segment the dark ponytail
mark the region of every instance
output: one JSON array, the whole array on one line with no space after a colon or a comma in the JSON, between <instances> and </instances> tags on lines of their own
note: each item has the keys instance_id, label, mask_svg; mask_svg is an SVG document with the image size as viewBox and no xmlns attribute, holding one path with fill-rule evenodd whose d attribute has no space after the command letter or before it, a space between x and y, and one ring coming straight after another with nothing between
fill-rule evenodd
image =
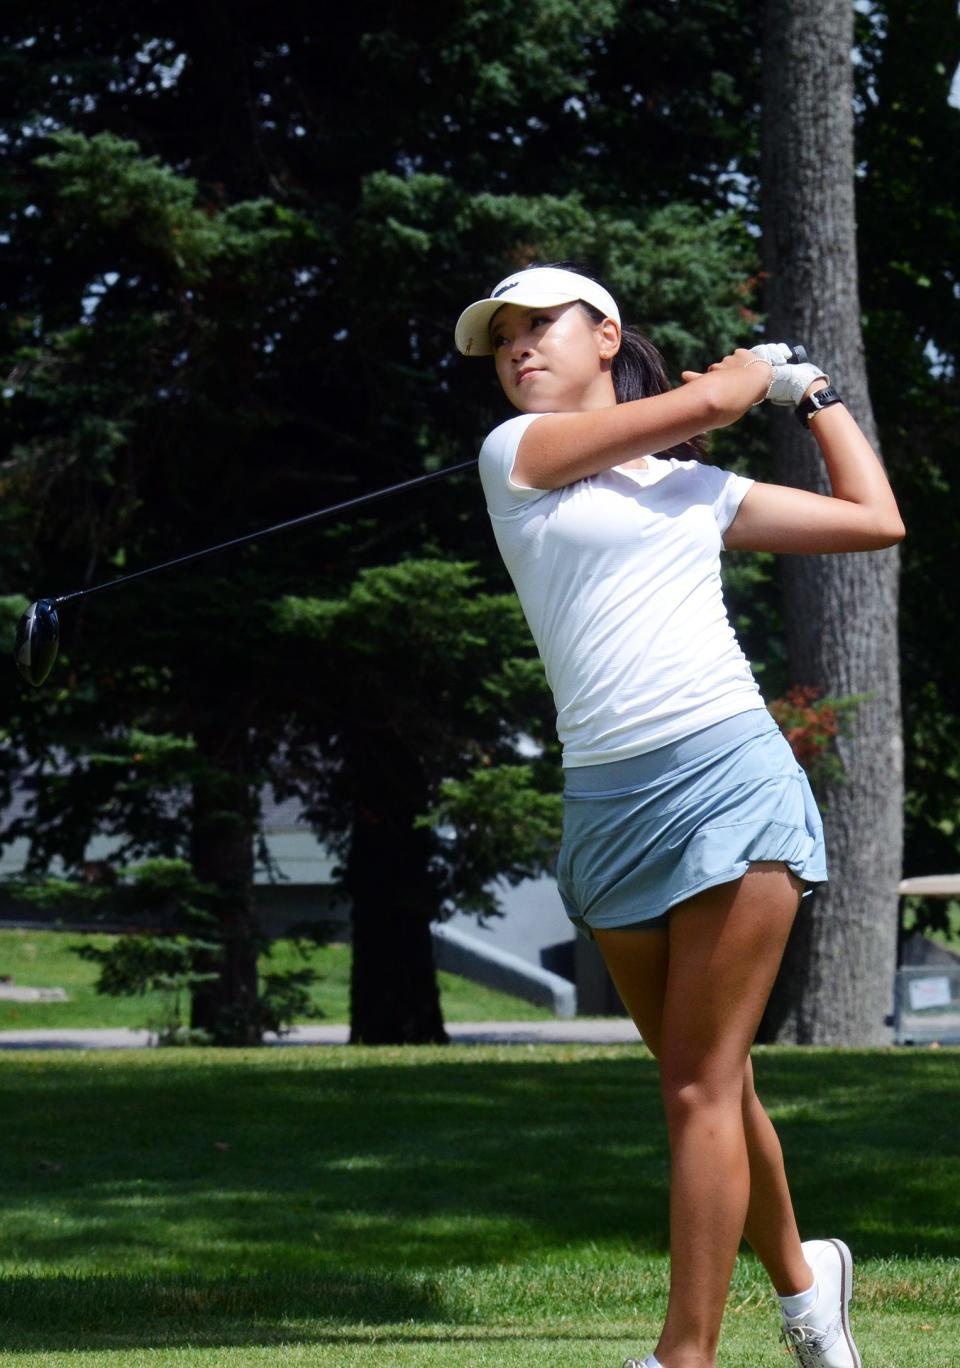
<instances>
[{"instance_id":1,"label":"dark ponytail","mask_svg":"<svg viewBox=\"0 0 960 1368\"><path fill-rule=\"evenodd\" d=\"M612 376L617 403L622 403L669 391L672 387L668 378L663 357L649 339L633 326L623 326L621 330L621 346L612 363ZM706 456L706 438L701 434L666 450L665 454L678 458L704 460ZM606 286L597 276L571 261L561 261L535 264L575 272ZM604 316L602 312L583 301L578 301L581 307L594 323L600 323Z\"/></svg>"}]
</instances>

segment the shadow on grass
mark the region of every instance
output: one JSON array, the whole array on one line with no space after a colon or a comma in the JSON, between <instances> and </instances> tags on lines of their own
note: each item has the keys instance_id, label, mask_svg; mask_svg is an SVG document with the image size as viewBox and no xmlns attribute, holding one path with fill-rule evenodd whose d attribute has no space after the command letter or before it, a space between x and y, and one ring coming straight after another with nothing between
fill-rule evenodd
<instances>
[{"instance_id":1,"label":"shadow on grass","mask_svg":"<svg viewBox=\"0 0 960 1368\"><path fill-rule=\"evenodd\" d=\"M391 1275L365 1278L245 1278L228 1280L181 1277L134 1278L62 1275L54 1277L0 1277L0 1327L6 1351L56 1350L81 1347L85 1350L145 1347L208 1346L265 1346L291 1343L351 1345L405 1343L519 1343L531 1337L575 1343L619 1338L623 1328L579 1333L569 1326L553 1330L536 1323L527 1330L497 1328L481 1333L465 1326L461 1309L450 1305L440 1281ZM396 1327L418 1321L421 1328L405 1330Z\"/></svg>"},{"instance_id":2,"label":"shadow on grass","mask_svg":"<svg viewBox=\"0 0 960 1368\"><path fill-rule=\"evenodd\" d=\"M274 1343L290 1337L289 1320L312 1321L317 1330L296 1335L316 1342L339 1340L334 1326L376 1325L420 1321L435 1324L450 1320L439 1280L393 1275L376 1277L294 1276L289 1275L207 1280L199 1276L9 1276L0 1278L0 1324L7 1347L38 1348L63 1340L82 1343L85 1348L122 1344L163 1345L201 1340L225 1344Z\"/></svg>"},{"instance_id":3,"label":"shadow on grass","mask_svg":"<svg viewBox=\"0 0 960 1368\"><path fill-rule=\"evenodd\" d=\"M469 1278L444 1276L568 1258L605 1271L667 1251L667 1154L655 1063L639 1048L586 1052L544 1047L517 1051L302 1052L293 1064L262 1053L203 1052L130 1058L8 1059L1 1070L5 1113L17 1121L5 1138L5 1197L0 1219L0 1246L12 1275L0 1280L0 1316L6 1340L34 1348L82 1327L82 1342L163 1342L274 1343L297 1320L297 1337L322 1342L337 1324L467 1324L491 1313L489 1288L470 1301ZM959 1179L957 1053L761 1051L756 1056L756 1079L783 1141L804 1237L842 1235L864 1257L956 1257L960 1252L956 1214Z\"/></svg>"}]
</instances>

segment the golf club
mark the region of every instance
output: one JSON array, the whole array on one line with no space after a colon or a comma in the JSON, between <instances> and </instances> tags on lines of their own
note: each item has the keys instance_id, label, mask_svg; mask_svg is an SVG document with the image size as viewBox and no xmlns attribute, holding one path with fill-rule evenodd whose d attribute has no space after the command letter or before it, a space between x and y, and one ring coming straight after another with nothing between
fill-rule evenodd
<instances>
[{"instance_id":1,"label":"golf club","mask_svg":"<svg viewBox=\"0 0 960 1368\"><path fill-rule=\"evenodd\" d=\"M53 598L45 597L33 602L22 616L17 628L14 651L16 665L23 678L36 688L43 684L56 661L59 643L59 619L57 610L60 605L211 555L224 550L340 513L405 490L434 481L475 466L478 462L474 459L463 463L392 485L304 515L91 587Z\"/></svg>"},{"instance_id":2,"label":"golf club","mask_svg":"<svg viewBox=\"0 0 960 1368\"><path fill-rule=\"evenodd\" d=\"M56 660L59 646L59 619L57 610L60 605L214 554L221 551L352 509L375 500L448 476L476 465L476 458L466 462L402 482L301 516L94 586L54 598L44 597L33 602L22 616L17 628L14 651L15 662L22 677L34 687L39 687L47 678ZM807 360L807 352L801 344L772 344L753 348L762 355L775 348L775 355L769 358L780 363L800 364Z\"/></svg>"}]
</instances>

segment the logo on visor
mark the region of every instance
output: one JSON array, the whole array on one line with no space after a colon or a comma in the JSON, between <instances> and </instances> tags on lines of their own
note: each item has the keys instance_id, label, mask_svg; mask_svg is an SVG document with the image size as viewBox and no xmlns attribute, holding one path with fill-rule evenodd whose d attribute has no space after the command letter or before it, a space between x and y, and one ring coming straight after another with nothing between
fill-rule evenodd
<instances>
[{"instance_id":1,"label":"logo on visor","mask_svg":"<svg viewBox=\"0 0 960 1368\"><path fill-rule=\"evenodd\" d=\"M490 298L497 298L508 291L516 287L519 283L518 280L504 285L495 290Z\"/></svg>"}]
</instances>

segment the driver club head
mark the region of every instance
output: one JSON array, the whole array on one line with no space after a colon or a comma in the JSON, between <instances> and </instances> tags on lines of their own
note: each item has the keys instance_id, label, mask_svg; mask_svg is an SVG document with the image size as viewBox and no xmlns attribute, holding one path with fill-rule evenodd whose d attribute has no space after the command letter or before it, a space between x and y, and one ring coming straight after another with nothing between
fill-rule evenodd
<instances>
[{"instance_id":1,"label":"driver club head","mask_svg":"<svg viewBox=\"0 0 960 1368\"><path fill-rule=\"evenodd\" d=\"M22 616L17 629L14 654L17 667L24 679L36 688L42 685L47 678L56 660L59 642L59 621L54 601L50 599L40 599L32 604Z\"/></svg>"}]
</instances>

